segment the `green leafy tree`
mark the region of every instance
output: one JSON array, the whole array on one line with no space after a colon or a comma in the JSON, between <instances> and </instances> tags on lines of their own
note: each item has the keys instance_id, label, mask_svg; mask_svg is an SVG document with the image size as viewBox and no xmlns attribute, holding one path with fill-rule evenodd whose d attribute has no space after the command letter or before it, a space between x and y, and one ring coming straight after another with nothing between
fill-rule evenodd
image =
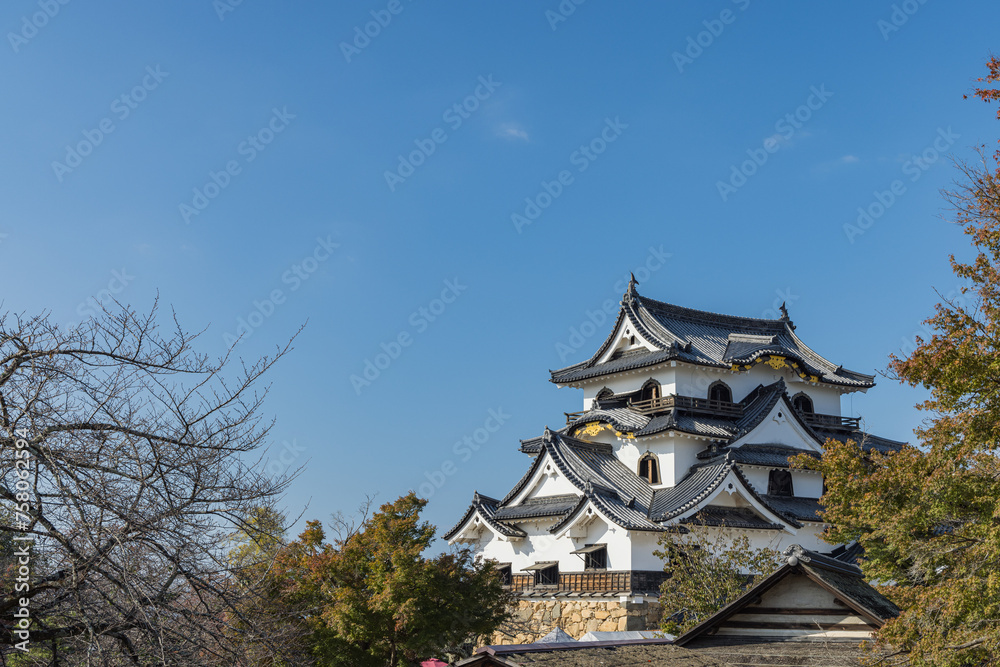
<instances>
[{"instance_id":1,"label":"green leafy tree","mask_svg":"<svg viewBox=\"0 0 1000 667\"><path fill-rule=\"evenodd\" d=\"M239 523L237 529L227 537L227 542L231 547L228 552L228 561L233 572L252 578L261 574L256 568L268 567L284 544L286 518L282 513L270 507L259 506L250 509Z\"/></svg>"},{"instance_id":2,"label":"green leafy tree","mask_svg":"<svg viewBox=\"0 0 1000 667\"><path fill-rule=\"evenodd\" d=\"M802 460L799 464L822 471L829 489L823 497L831 542L860 541L867 556L861 567L869 578L888 584L882 590L902 608L902 614L879 631L878 638L914 665L1000 665L1000 422L1000 172L997 168L1000 151L991 157L983 146L981 164L958 164L962 175L957 188L946 195L973 246L971 262L951 258L952 269L965 283L957 299L944 298L926 323L933 333L930 340L918 340L918 347L907 359L892 357L889 370L903 382L930 390L930 399L917 406L930 416L916 433L920 444L889 455L872 451L863 444L828 442L825 455L817 464ZM993 57L975 95L987 102L1000 102L1000 90L989 86L1000 82L1000 61Z\"/></svg>"},{"instance_id":3,"label":"green leafy tree","mask_svg":"<svg viewBox=\"0 0 1000 667\"><path fill-rule=\"evenodd\" d=\"M332 544L325 542L325 532L318 521L308 521L306 530L276 557L274 576L282 602L298 612L310 632L308 641L319 665L361 667L390 667L445 653L458 654L470 638L491 633L509 617L510 597L503 587L493 561L477 561L472 550L462 549L427 559L420 554L431 545L435 530L430 524L420 521L419 513L427 503L411 492L363 519L358 526L349 525L340 515L334 519L339 536Z\"/></svg>"},{"instance_id":4,"label":"green leafy tree","mask_svg":"<svg viewBox=\"0 0 1000 667\"><path fill-rule=\"evenodd\" d=\"M667 633L680 634L701 622L743 594L755 576L767 576L777 569L780 553L770 548L756 549L745 534L696 526L692 526L687 534L664 533L659 540L660 548L653 554L665 560L665 570L671 575L661 586L660 606L663 611L661 630Z\"/></svg>"}]
</instances>

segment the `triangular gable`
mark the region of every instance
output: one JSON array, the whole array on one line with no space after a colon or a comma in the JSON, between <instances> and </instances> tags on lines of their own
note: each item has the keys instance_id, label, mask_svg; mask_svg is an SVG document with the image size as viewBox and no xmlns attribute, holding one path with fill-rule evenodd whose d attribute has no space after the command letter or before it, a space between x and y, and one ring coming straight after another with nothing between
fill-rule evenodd
<instances>
[{"instance_id":1,"label":"triangular gable","mask_svg":"<svg viewBox=\"0 0 1000 667\"><path fill-rule=\"evenodd\" d=\"M781 554L785 561L778 570L753 586L737 599L675 640L676 645L685 645L705 635L735 635L834 638L863 638L879 628L899 610L864 581L859 568L793 545ZM872 610L870 600L881 599L883 614ZM837 579L817 574L820 570L836 574L844 584L836 585ZM865 604L859 598L860 591L869 603Z\"/></svg>"},{"instance_id":2,"label":"triangular gable","mask_svg":"<svg viewBox=\"0 0 1000 667\"><path fill-rule=\"evenodd\" d=\"M476 493L465 515L455 526L442 535L443 539L452 544L456 542L476 542L484 530L490 530L499 541L518 540L526 537L526 533L518 528L499 523L493 519L493 511L495 510L497 501L487 498Z\"/></svg>"},{"instance_id":3,"label":"triangular gable","mask_svg":"<svg viewBox=\"0 0 1000 667\"><path fill-rule=\"evenodd\" d=\"M802 419L789 400L787 394L783 393L779 399L749 430L739 436L730 444L730 448L737 448L744 444L765 442L822 453L825 440L813 431Z\"/></svg>"},{"instance_id":4,"label":"triangular gable","mask_svg":"<svg viewBox=\"0 0 1000 667\"><path fill-rule=\"evenodd\" d=\"M531 470L531 476L526 479L515 494L509 495L501 502L501 506L515 506L529 499L548 496L563 495L569 493L580 493L580 489L567 477L553 459L551 452L544 448L536 458Z\"/></svg>"},{"instance_id":5,"label":"triangular gable","mask_svg":"<svg viewBox=\"0 0 1000 667\"><path fill-rule=\"evenodd\" d=\"M622 312L611 335L606 342L602 352L593 363L598 364L607 362L616 352L630 352L640 350L654 352L662 349L642 334L640 329L629 315L624 315L624 306Z\"/></svg>"},{"instance_id":6,"label":"triangular gable","mask_svg":"<svg viewBox=\"0 0 1000 667\"><path fill-rule=\"evenodd\" d=\"M600 520L609 526L615 523L601 512L587 496L581 496L580 501L576 507L549 530L557 540L568 534L571 537L585 537L590 525L595 520Z\"/></svg>"},{"instance_id":7,"label":"triangular gable","mask_svg":"<svg viewBox=\"0 0 1000 667\"><path fill-rule=\"evenodd\" d=\"M731 466L730 470L718 485L693 506L672 517L672 523L680 523L695 516L701 510L708 506L713 505L713 501L724 493L736 495L746 502L748 506L754 510L756 514L770 523L781 525L786 532L794 535L801 526L796 520L778 512L756 493L749 481L742 475L737 467Z\"/></svg>"}]
</instances>

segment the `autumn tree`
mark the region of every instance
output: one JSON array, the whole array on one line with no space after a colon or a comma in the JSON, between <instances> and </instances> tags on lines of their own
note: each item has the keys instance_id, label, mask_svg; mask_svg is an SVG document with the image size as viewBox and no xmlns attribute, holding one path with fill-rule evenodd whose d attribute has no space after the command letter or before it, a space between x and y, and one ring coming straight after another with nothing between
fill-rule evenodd
<instances>
[{"instance_id":1,"label":"autumn tree","mask_svg":"<svg viewBox=\"0 0 1000 667\"><path fill-rule=\"evenodd\" d=\"M668 532L663 534L659 541L660 549L653 554L663 559L669 578L661 586L659 603L663 612L661 630L666 633L679 635L703 621L742 595L757 576L767 576L777 569L780 554L775 549L754 547L745 533L724 529L713 529L691 524L686 533Z\"/></svg>"},{"instance_id":2,"label":"autumn tree","mask_svg":"<svg viewBox=\"0 0 1000 667\"><path fill-rule=\"evenodd\" d=\"M271 425L258 414L267 389L257 390L262 376L283 353L230 369L228 357L213 360L195 350L197 335L183 331L174 317L166 329L159 327L156 305L145 315L126 307L108 310L74 330L62 329L47 316L3 315L0 324L0 546L20 537L32 543L27 589L16 590L8 569L0 590L0 653L18 655L22 664L179 665L247 664L241 643L233 640L237 629L245 633L256 621L244 616L245 600L257 592L232 577L222 544L225 535L242 526L254 507L271 507L288 482L265 474L259 458ZM30 652L14 650L23 639L11 622L24 607L30 611ZM261 647L280 652L261 632Z\"/></svg>"},{"instance_id":3,"label":"autumn tree","mask_svg":"<svg viewBox=\"0 0 1000 667\"><path fill-rule=\"evenodd\" d=\"M934 334L906 358L891 357L889 371L904 383L928 389L931 397L917 407L929 414L924 426L915 432L919 443L895 453L881 453L858 443L829 442L821 462L800 461L823 472L828 488L822 500L826 507L825 520L833 524L827 537L834 542L859 541L865 547L864 574L885 585L883 589L903 610L899 618L888 623L879 633L879 639L897 651L897 658L918 665L997 665L1000 659L1000 382L1000 156L982 146L980 163L959 165L961 177L955 189L945 194L954 211L954 219L971 241L973 252L969 262L951 256L951 266L964 285L958 298L943 298L926 324ZM1000 102L1000 62L994 57L974 94L986 102Z\"/></svg>"},{"instance_id":4,"label":"autumn tree","mask_svg":"<svg viewBox=\"0 0 1000 667\"><path fill-rule=\"evenodd\" d=\"M463 652L461 647L475 637L492 633L509 615L510 596L502 586L496 565L491 561L477 561L470 549L460 549L430 558L421 556L433 540L435 529L418 516L427 502L411 492L368 516L366 512L356 526L339 516L333 521L337 538L329 544L319 521L309 521L304 532L278 554L274 573L281 600L290 608L297 609L310 632L309 643L318 665L353 667L394 667L414 660Z\"/></svg>"}]
</instances>

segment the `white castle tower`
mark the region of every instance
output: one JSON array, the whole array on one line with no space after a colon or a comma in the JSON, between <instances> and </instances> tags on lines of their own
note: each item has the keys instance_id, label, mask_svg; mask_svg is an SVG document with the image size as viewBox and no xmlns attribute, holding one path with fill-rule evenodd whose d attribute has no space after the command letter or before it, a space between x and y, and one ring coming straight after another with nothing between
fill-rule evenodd
<instances>
[{"instance_id":1,"label":"white castle tower","mask_svg":"<svg viewBox=\"0 0 1000 667\"><path fill-rule=\"evenodd\" d=\"M685 531L688 525L745 533L754 545L782 550L792 544L849 558L847 547L833 548L819 538L825 526L817 514L824 483L819 473L789 467L788 457L803 454L819 457L827 439L854 440L868 449L895 450L903 444L861 432L858 417L841 415L841 396L874 387L874 376L850 371L825 359L800 341L783 305L782 318L774 320L721 315L667 304L638 295L633 277L610 335L589 360L550 373L553 384L583 390L583 411L566 414L566 424L521 443L520 450L533 459L525 475L500 500L477 493L463 518L443 536L451 543L471 544L485 557L501 562L508 584L521 597L521 620L538 625L538 635L558 625L577 638L586 630L655 630L659 620L656 597L665 575L662 561L652 554L663 531ZM525 633L514 641L531 641L534 633Z\"/></svg>"}]
</instances>

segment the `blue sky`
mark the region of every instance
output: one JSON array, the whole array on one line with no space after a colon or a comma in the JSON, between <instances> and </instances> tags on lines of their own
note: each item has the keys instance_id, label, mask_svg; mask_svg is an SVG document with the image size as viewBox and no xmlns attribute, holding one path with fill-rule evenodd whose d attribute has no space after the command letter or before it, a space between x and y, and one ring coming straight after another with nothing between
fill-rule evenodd
<instances>
[{"instance_id":1,"label":"blue sky","mask_svg":"<svg viewBox=\"0 0 1000 667\"><path fill-rule=\"evenodd\" d=\"M618 301L629 270L641 276L640 293L662 300L724 313L766 317L784 299L804 341L835 362L865 373L878 370L917 333L938 297L959 287L948 266L947 253L968 254L966 238L951 224L939 192L957 177L949 155L964 160L1000 134L993 108L964 98L996 43L1000 4L983 1L776 3L748 0L695 3L467 3L412 0L340 3L212 0L160 3L13 0L0 7L0 74L3 78L0 252L6 310L50 313L58 323L77 322L104 293L145 310L157 292L190 330L205 328L201 349L219 355L245 320L250 330L237 352L248 359L272 351L308 321L292 352L274 371L267 413L277 417L271 461L294 459L304 469L285 500L290 514L321 518L353 507L369 492L384 502L436 478L426 517L444 530L461 515L474 489L490 495L505 494L530 461L516 446L580 407L581 393L549 384L547 370L583 360L601 343L609 325L590 329L606 300ZM882 378L874 391L844 401L876 434L911 441L921 393ZM454 444L484 426L493 411L504 423L472 454L456 454ZM383 365L369 385L351 381L377 360Z\"/></svg>"}]
</instances>

